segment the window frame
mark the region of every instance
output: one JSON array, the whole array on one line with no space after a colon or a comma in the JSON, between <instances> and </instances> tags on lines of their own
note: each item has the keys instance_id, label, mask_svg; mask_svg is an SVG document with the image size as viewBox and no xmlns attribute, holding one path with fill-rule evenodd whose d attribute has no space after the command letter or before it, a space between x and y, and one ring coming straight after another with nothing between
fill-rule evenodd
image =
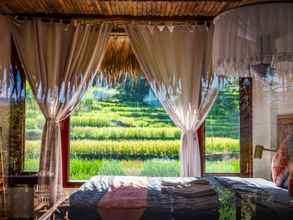
<instances>
[{"instance_id":1,"label":"window frame","mask_svg":"<svg viewBox=\"0 0 293 220\"><path fill-rule=\"evenodd\" d=\"M217 175L226 176L233 176L248 177L252 177L253 169L253 162L252 153L253 149L252 142L252 78L240 78L239 80L240 96L239 100L240 106L240 173L206 173L205 170L205 124L202 125L198 131L201 159L201 172L203 176L219 176ZM63 186L66 188L73 188L80 187L85 181L78 181L70 180L70 116L60 123L61 134L62 162ZM25 174L24 170L22 173Z\"/></svg>"},{"instance_id":2,"label":"window frame","mask_svg":"<svg viewBox=\"0 0 293 220\"><path fill-rule=\"evenodd\" d=\"M205 125L203 124L198 131L201 159L201 172L203 176L219 176L217 175L226 176L231 176L252 177L252 161L253 163L252 154L252 78L240 78L239 80L240 96L239 100L240 106L240 173L206 173L205 170ZM62 154L62 162L63 184L64 188L74 188L79 187L85 182L79 181L70 180L70 139L70 116L61 122Z\"/></svg>"}]
</instances>

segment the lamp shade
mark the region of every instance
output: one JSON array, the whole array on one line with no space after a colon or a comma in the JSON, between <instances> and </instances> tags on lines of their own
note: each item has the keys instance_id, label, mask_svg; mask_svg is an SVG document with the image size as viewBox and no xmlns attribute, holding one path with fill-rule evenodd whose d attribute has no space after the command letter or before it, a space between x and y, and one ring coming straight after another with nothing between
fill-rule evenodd
<instances>
[{"instance_id":1,"label":"lamp shade","mask_svg":"<svg viewBox=\"0 0 293 220\"><path fill-rule=\"evenodd\" d=\"M285 77L293 74L293 27L292 23L293 19L293 3L284 3L280 2L261 3L232 9L217 16L214 21L215 28L213 46L213 58L214 70L221 75L248 76L252 76L259 73L258 65L266 66L270 66L278 76Z\"/></svg>"}]
</instances>

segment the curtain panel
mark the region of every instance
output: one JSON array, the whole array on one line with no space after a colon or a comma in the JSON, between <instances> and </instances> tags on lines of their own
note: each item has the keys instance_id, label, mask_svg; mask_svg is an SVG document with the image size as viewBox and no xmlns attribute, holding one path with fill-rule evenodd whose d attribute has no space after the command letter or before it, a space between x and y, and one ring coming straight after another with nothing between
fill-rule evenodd
<instances>
[{"instance_id":1,"label":"curtain panel","mask_svg":"<svg viewBox=\"0 0 293 220\"><path fill-rule=\"evenodd\" d=\"M211 43L213 31L205 27L185 25L180 26L132 24L127 25L127 31L130 39L131 45L143 71L152 89L167 113L176 126L182 130L180 157L181 165L181 176L201 176L201 167L200 154L197 130L201 125L213 104L217 94L217 90L213 83L214 79L211 73Z\"/></svg>"},{"instance_id":2,"label":"curtain panel","mask_svg":"<svg viewBox=\"0 0 293 220\"><path fill-rule=\"evenodd\" d=\"M0 41L0 97L3 99L7 99L11 97L12 90L13 88L12 86L14 83L10 73L11 59L11 38L12 24L10 19L6 16L0 16L0 27L2 31L1 30Z\"/></svg>"},{"instance_id":3,"label":"curtain panel","mask_svg":"<svg viewBox=\"0 0 293 220\"><path fill-rule=\"evenodd\" d=\"M43 129L40 160L39 184L42 190L48 189L51 204L57 201L62 195L61 150L60 122L71 114L87 89L98 70L104 55L107 43L112 26L110 23L88 24L82 24L76 21L70 24L66 24L53 22L45 22L38 20L32 20L15 23L13 35L24 70L40 109L46 118L46 122Z\"/></svg>"}]
</instances>

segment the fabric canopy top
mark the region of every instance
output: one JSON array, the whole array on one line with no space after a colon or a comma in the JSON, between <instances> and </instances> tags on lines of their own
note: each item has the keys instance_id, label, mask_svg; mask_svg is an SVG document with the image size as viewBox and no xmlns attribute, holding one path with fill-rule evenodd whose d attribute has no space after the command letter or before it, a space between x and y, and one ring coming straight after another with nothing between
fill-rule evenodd
<instances>
[{"instance_id":1,"label":"fabric canopy top","mask_svg":"<svg viewBox=\"0 0 293 220\"><path fill-rule=\"evenodd\" d=\"M269 71L277 73L282 78L293 75L293 70L293 4L277 2L273 3L264 3L257 4L233 9L222 14L215 18L214 22L215 28L213 44L213 59L214 71L222 75L252 76L256 73L262 76L266 75Z\"/></svg>"}]
</instances>

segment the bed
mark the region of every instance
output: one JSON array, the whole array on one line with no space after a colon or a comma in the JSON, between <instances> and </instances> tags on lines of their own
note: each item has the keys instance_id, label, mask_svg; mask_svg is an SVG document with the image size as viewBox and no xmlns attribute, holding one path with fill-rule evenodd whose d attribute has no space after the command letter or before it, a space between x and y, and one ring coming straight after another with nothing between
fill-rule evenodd
<instances>
[{"instance_id":1,"label":"bed","mask_svg":"<svg viewBox=\"0 0 293 220\"><path fill-rule=\"evenodd\" d=\"M94 176L79 189L72 194L69 199L69 218L73 220L78 219L115 220L146 220L169 219L171 220L211 219L293 219L293 198L289 197L287 190L277 187L272 183L263 179L250 178L228 177L184 178L134 177L103 176Z\"/></svg>"}]
</instances>

